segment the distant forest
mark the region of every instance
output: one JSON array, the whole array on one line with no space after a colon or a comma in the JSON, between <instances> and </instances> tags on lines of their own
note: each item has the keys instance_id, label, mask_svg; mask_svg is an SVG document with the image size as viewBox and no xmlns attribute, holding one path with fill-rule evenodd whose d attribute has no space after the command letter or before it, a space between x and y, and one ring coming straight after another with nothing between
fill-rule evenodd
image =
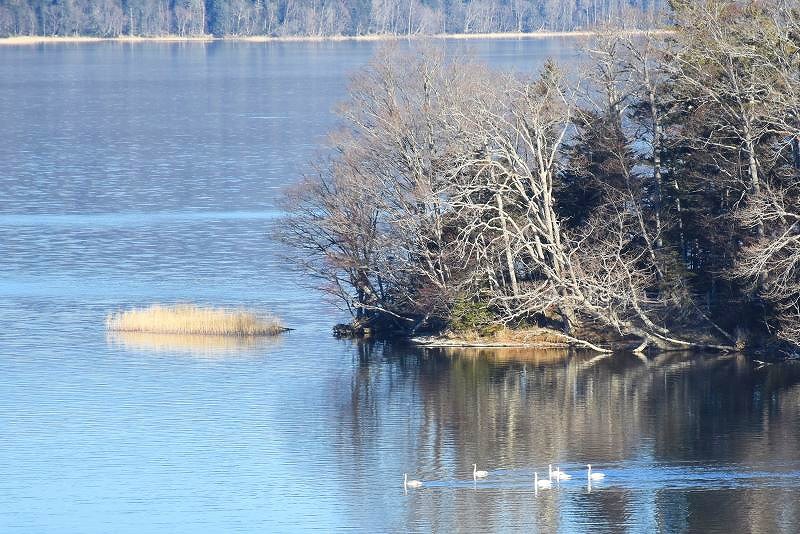
<instances>
[{"instance_id":1,"label":"distant forest","mask_svg":"<svg viewBox=\"0 0 800 534\"><path fill-rule=\"evenodd\" d=\"M668 0L0 0L0 37L24 35L63 36L78 35L112 37L123 35L150 36L168 35L193 36L212 34L219 36L254 35L297 36L328 36L339 35L528 32L540 30L566 31L612 24L625 27L650 26L662 21Z\"/></svg>"}]
</instances>

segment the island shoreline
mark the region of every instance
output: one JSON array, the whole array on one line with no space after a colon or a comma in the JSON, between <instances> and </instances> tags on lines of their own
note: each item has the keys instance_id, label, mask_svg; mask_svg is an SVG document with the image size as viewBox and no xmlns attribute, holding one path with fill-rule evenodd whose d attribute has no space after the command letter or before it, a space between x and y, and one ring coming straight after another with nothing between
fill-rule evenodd
<instances>
[{"instance_id":1,"label":"island shoreline","mask_svg":"<svg viewBox=\"0 0 800 534\"><path fill-rule=\"evenodd\" d=\"M450 338L443 336L422 336L408 338L408 341L417 346L425 348L516 348L539 349L557 349L576 348L581 346L576 344L567 342L555 342L537 341L527 342L499 341L495 342L491 341L473 341L456 338Z\"/></svg>"}]
</instances>

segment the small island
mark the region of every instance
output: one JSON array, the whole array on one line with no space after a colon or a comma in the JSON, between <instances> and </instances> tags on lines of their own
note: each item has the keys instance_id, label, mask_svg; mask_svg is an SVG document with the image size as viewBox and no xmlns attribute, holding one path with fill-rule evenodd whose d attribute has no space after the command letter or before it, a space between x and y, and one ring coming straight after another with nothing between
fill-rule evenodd
<instances>
[{"instance_id":1,"label":"small island","mask_svg":"<svg viewBox=\"0 0 800 534\"><path fill-rule=\"evenodd\" d=\"M341 126L330 136L330 157L288 193L277 234L294 251L297 264L352 314L353 323L336 327L337 336L428 336L425 344L550 346L553 341L605 351L618 339L635 351L707 350L796 355L800 344L800 146L797 118L800 62L799 19L770 3L674 2L674 32L633 35L615 28L594 36L568 70L550 61L533 77L501 71L434 46L384 47L351 83L348 100L341 106Z\"/></svg>"},{"instance_id":2,"label":"small island","mask_svg":"<svg viewBox=\"0 0 800 534\"><path fill-rule=\"evenodd\" d=\"M256 336L275 336L288 330L278 318L273 316L262 316L250 311L197 306L192 304L162 305L156 304L145 308L128 310L109 314L106 319L106 326L109 331L117 332L185 335L252 337Z\"/></svg>"}]
</instances>

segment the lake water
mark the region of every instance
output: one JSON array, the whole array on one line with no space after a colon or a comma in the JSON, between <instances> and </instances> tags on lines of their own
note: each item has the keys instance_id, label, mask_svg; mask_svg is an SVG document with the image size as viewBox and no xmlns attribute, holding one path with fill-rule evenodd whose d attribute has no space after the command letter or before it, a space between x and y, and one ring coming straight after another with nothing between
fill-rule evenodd
<instances>
[{"instance_id":1,"label":"lake water","mask_svg":"<svg viewBox=\"0 0 800 534\"><path fill-rule=\"evenodd\" d=\"M347 76L371 57L375 43L201 44L99 44L0 48L0 532L183 532L396 531L798 532L800 516L800 365L790 363L757 368L741 356L666 355L642 360L626 353L604 358L573 352L422 350L400 344L366 344L332 339L329 328L344 317L287 268L269 234L281 188L298 178L335 122L331 109L344 98ZM277 340L257 342L163 336L107 336L103 323L107 313L124 307L181 300L278 312L294 330ZM498 66L530 72L552 54L569 65L576 56L575 41L483 41L449 44ZM533 491L533 472L544 477L551 462L575 477L550 490ZM587 462L608 476L588 488L585 470ZM403 491L403 472L426 481L423 489ZM471 464L490 471L488 480L473 482Z\"/></svg>"}]
</instances>

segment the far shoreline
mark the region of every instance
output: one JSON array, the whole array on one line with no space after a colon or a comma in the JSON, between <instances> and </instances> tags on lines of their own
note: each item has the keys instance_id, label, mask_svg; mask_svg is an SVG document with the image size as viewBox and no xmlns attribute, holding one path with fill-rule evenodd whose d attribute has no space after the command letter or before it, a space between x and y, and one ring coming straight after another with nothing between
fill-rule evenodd
<instances>
[{"instance_id":1,"label":"far shoreline","mask_svg":"<svg viewBox=\"0 0 800 534\"><path fill-rule=\"evenodd\" d=\"M212 35L190 36L167 35L161 36L129 36L107 37L79 36L17 36L0 38L0 46L20 46L46 44L76 44L106 42L129 43L142 43L149 42L172 43L199 42L203 43L220 41L261 43L367 41L391 41L414 40L511 40L561 38L586 38L602 34L604 30L582 30L576 31L499 32L489 33L417 34L407 35L385 34L313 36L269 36L265 35L216 37ZM626 35L669 34L674 31L667 29L627 29L617 31Z\"/></svg>"}]
</instances>

